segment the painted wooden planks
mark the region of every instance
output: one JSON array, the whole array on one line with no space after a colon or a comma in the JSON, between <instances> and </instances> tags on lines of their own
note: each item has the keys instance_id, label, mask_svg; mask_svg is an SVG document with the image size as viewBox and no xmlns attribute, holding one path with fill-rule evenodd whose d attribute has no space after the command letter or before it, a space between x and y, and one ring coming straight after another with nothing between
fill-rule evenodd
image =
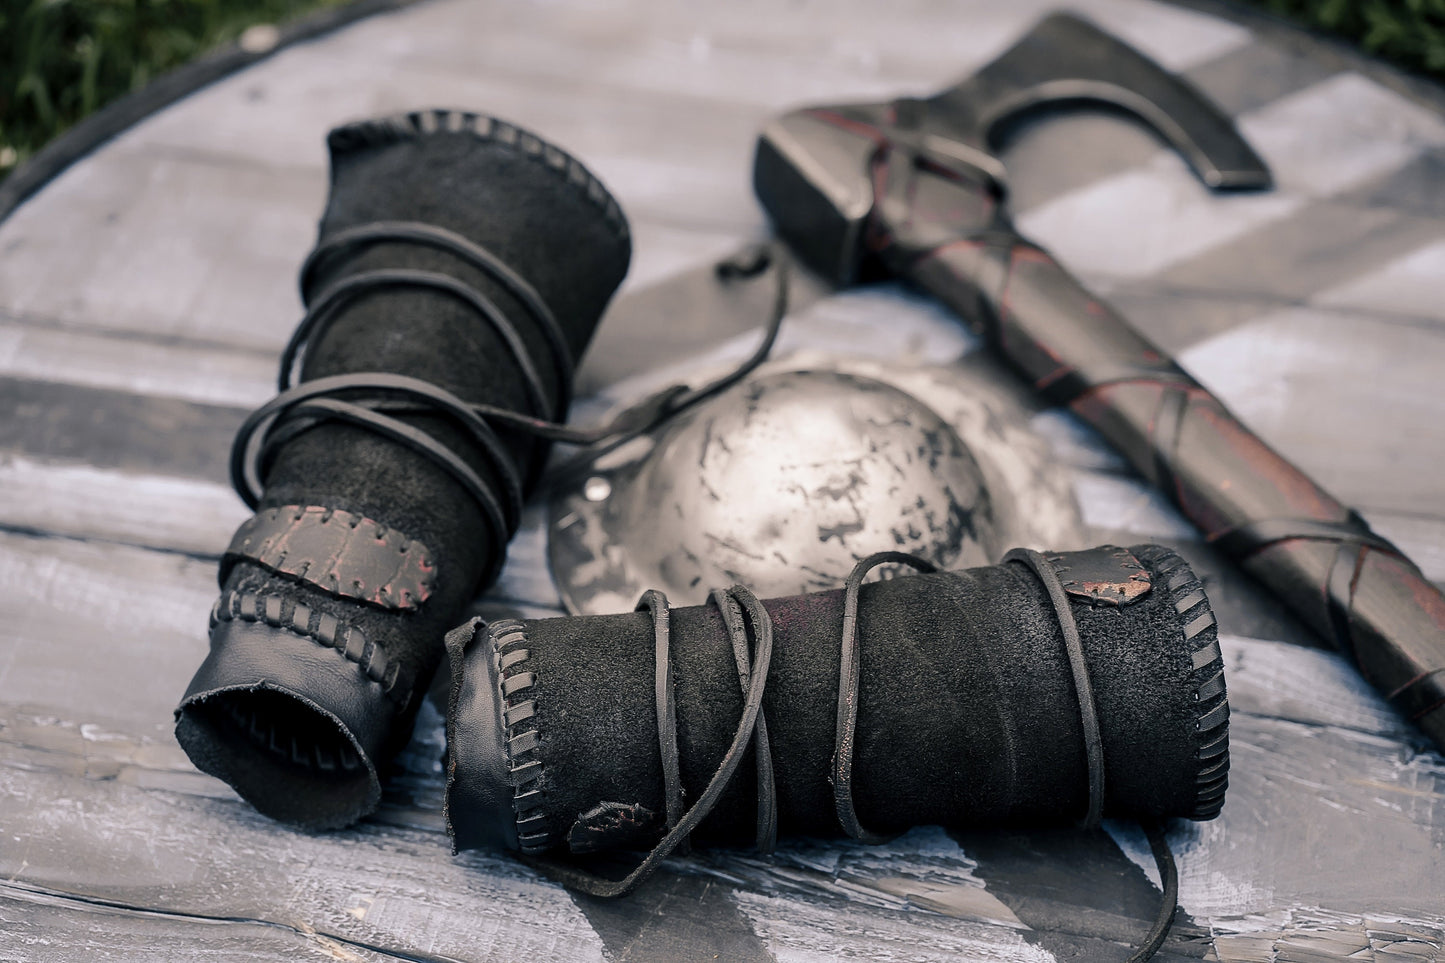
<instances>
[{"instance_id":1,"label":"painted wooden planks","mask_svg":"<svg viewBox=\"0 0 1445 963\"><path fill-rule=\"evenodd\" d=\"M911 85L946 83L1004 43L1038 10L993 11L982 3L961 11L920 4L914 17L970 18L966 33L919 32L916 19L891 19L883 30L864 9L832 17L835 39L820 45L812 30L815 10L766 17L730 9L727 16L663 15L647 4L589 14L583 4L572 15L519 8L508 13L456 3L422 6L295 49L174 106L76 166L0 228L0 285L5 308L43 319L230 340L247 346L280 345L295 320L291 275L309 243L324 193L322 138L330 125L359 116L444 102L513 115L576 151L615 190L633 219L746 235L762 228L745 176L756 130L781 105L821 97L891 95ZM1136 3L1095 3L1099 16L1178 68L1223 55L1248 40L1239 28L1166 7ZM590 57L616 62L629 77L578 84ZM719 36L719 49L703 57L689 53L697 37ZM862 74L867 91L841 81ZM458 29L457 22L485 22L485 29ZM391 36L401 21L408 23L402 39ZM634 18L648 29L628 32Z\"/></svg>"},{"instance_id":2,"label":"painted wooden planks","mask_svg":"<svg viewBox=\"0 0 1445 963\"><path fill-rule=\"evenodd\" d=\"M757 123L784 102L925 91L989 56L1039 12L1033 7L903 5L883 23L860 7L792 8L765 19L745 9L685 10L645 3L603 9L577 3L501 8L451 2L368 24L214 88L93 159L118 167L55 186L56 207L34 213L24 238L0 227L1 364L18 418L3 447L4 524L77 538L0 537L6 620L22 634L0 649L0 767L30 811L23 839L37 847L74 830L65 858L108 867L109 832L119 831L128 871L148 866L136 842L146 823L172 819L190 841L235 833L246 845L188 856L162 825L167 872L289 927L300 917L349 953L370 938L416 957L456 950L450 927L474 940L459 958L503 958L502 951L617 959L682 957L706 948L756 959L815 959L831 953L1115 960L1148 915L1154 892L1124 829L1088 842L1041 836L958 843L928 830L884 851L801 843L770 862L731 852L677 867L643 903L588 907L536 882L563 936L554 944L478 896L510 893L511 863L450 864L436 826L438 723L432 712L393 782L381 817L349 839L386 870L381 907L350 923L343 874L329 838L299 840L253 817L219 784L195 774L168 739L169 708L200 654L215 551L233 523L219 468L230 439L216 425L269 392L272 355L298 316L292 277L320 209L322 132L343 108L389 109L455 91L551 123L637 207L640 281L697 266L762 228L746 187L746 157ZM1334 483L1427 564L1442 537L1430 479L1441 456L1431 380L1440 310L1429 298L1438 211L1424 201L1434 142L1369 144L1349 130L1399 121L1399 100L1306 61L1272 55L1233 27L1157 5L1090 2L1086 9L1199 81L1236 111L1317 124L1349 177L1279 147L1298 207L1219 229L1216 240L1116 287L1122 307L1224 388L1227 399L1314 472L1336 471ZM1439 782L1407 730L1333 657L1278 644L1288 630L1234 606L1227 649L1247 768L1216 835L1178 835L1189 874L1185 907L1206 930L1183 926L1169 953L1204 953L1209 933L1222 960L1431 952L1439 927L1382 920L1382 906L1419 913L1411 899L1438 883L1426 858L1439 820ZM1119 129L1081 118L1027 133L1008 157L1023 210L1067 203L1120 173L1162 162L1148 137L1111 154ZM844 352L870 352L879 325L914 339L921 357L957 341L947 320L895 288L839 299L799 327ZM1080 496L1098 531L1191 536L1087 436L1054 434L1080 470ZM611 343L604 325L597 356L614 366L591 384L624 398L619 380L665 361L676 375L700 363L696 340L638 352L637 326ZM490 606L553 606L535 511ZM1347 875L1383 872L1371 847L1400 846L1399 884L1364 893ZM93 941L82 906L44 917L67 947ZM197 896L150 880L137 890L146 902L192 912ZM1335 759L1371 778L1321 794L1316 770ZM90 824L41 820L37 798L66 798ZM1370 117L1342 125L1325 109L1334 95L1371 105ZM1308 826L1354 835L1338 860ZM1331 385L1364 358L1373 380L1338 391ZM1370 436L1369 404L1388 397L1391 426ZM1216 600L1244 590L1210 568ZM1187 220L1148 228L1172 244ZM195 931L179 917L155 926L160 935ZM1097 890L1099 873L1126 879L1126 888ZM1274 278L1260 254L1277 251L1284 274ZM665 294L633 316L667 314ZM265 893L253 884L269 872L286 880ZM84 218L44 224L66 204ZM969 33L928 29L969 17ZM1026 891L1051 880L1057 900ZM1324 909L1300 909L1306 892Z\"/></svg>"}]
</instances>

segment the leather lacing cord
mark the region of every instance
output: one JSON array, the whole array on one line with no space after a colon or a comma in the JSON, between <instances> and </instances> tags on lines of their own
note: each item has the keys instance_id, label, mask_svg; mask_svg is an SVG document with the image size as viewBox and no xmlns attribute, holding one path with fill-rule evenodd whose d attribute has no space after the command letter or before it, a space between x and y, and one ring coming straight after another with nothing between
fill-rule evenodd
<instances>
[{"instance_id":1,"label":"leather lacing cord","mask_svg":"<svg viewBox=\"0 0 1445 963\"><path fill-rule=\"evenodd\" d=\"M700 797L684 811L679 761L670 649L669 602L662 591L648 590L636 606L651 613L654 628L657 717L664 783L666 833L633 870L615 881L544 857L524 855L519 858L566 886L597 897L620 897L639 887L673 852L685 852L689 836L715 808L736 772L751 741L757 765L757 847L765 853L774 850L777 825L776 781L762 704L774 645L772 619L755 594L742 585L711 591L708 600L720 610L734 653L744 698L743 711L732 740ZM937 571L932 563L913 555L892 551L872 554L856 563L845 583L835 744L831 780L838 823L848 836L868 844L884 843L896 837L867 830L858 819L852 795L852 773L861 672L857 611L863 580L872 570L883 564L903 564L925 574ZM1078 698L1088 773L1088 805L1080 825L1091 828L1100 825L1104 796L1102 739L1081 639L1062 581L1043 554L1025 549L1015 549L1003 559L1029 568L1044 586L1061 628ZM1161 824L1142 823L1160 874L1163 897L1154 925L1128 963L1143 963L1153 956L1166 938L1177 908L1178 874Z\"/></svg>"},{"instance_id":2,"label":"leather lacing cord","mask_svg":"<svg viewBox=\"0 0 1445 963\"><path fill-rule=\"evenodd\" d=\"M380 243L414 244L444 251L490 278L513 298L544 338L556 386L549 392L516 325L493 300L474 286L445 273L407 269L377 269L346 276L314 298L283 352L277 396L250 414L236 434L230 457L231 482L245 503L255 510L274 458L287 442L324 422L342 421L388 438L431 460L455 479L477 504L497 546L507 544L520 522L525 488L539 473L547 452L539 445L526 473L496 431L507 428L539 439L583 447L561 467L566 474L737 383L768 358L787 308L788 274L786 262L773 247L751 247L716 266L721 281L753 277L773 266L778 289L763 340L753 354L730 372L699 387L671 385L596 427L576 428L563 423L569 403L574 363L560 325L537 291L497 257L464 236L431 224L387 220L335 232L314 249L301 270L303 296L318 267L342 252ZM448 390L423 379L386 372L354 372L295 383L304 365L306 349L346 307L369 294L396 288L426 290L449 296L466 306L497 335L522 378L528 411L467 402ZM420 413L444 417L462 429L498 480L491 483L439 439L395 416ZM500 569L504 553L495 551L482 583L490 582Z\"/></svg>"},{"instance_id":3,"label":"leather lacing cord","mask_svg":"<svg viewBox=\"0 0 1445 963\"><path fill-rule=\"evenodd\" d=\"M1082 828L1095 828L1101 824L1104 799L1104 764L1102 739L1095 700L1082 641L1067 594L1058 573L1043 554L1029 549L1014 549L1004 556L1003 563L1017 563L1028 567L1044 586L1062 633L1080 712L1088 777L1088 800L1086 813L1080 823ZM1177 868L1161 822L1141 819L1140 824L1146 835L1160 875L1162 896L1156 919L1145 940L1126 963L1143 963L1153 956L1166 938L1177 910L1178 890Z\"/></svg>"},{"instance_id":4,"label":"leather lacing cord","mask_svg":"<svg viewBox=\"0 0 1445 963\"><path fill-rule=\"evenodd\" d=\"M710 598L718 605L724 597L741 611L742 618L732 621L724 604L724 620L735 646L748 651L748 669L743 711L732 741L700 797L674 821L670 814L681 809L681 780L666 787L668 820L666 834L632 871L620 880L613 881L581 869L536 856L521 855L519 859L539 869L566 886L593 896L608 898L628 894L648 878L668 856L683 846L691 832L709 815L726 790L745 753L748 742L754 739L772 655L773 635L771 619L755 594L744 586L736 585L728 589L715 591ZM659 614L668 611L666 596L655 590L644 595L639 607L648 607L653 614L657 651L657 677L667 677L670 690L670 636L667 619ZM770 753L758 752L759 766L766 767L767 779L759 779L760 832L764 821L776 825L776 807ZM664 772L677 766L675 718L660 710L659 741L664 757L671 755L671 763L664 763Z\"/></svg>"}]
</instances>

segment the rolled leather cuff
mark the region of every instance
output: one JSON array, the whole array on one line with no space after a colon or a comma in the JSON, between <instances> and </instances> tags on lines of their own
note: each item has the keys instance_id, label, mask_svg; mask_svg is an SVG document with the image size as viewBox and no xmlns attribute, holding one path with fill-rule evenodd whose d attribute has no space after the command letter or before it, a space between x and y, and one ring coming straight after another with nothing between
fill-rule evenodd
<instances>
[{"instance_id":1,"label":"rolled leather cuff","mask_svg":"<svg viewBox=\"0 0 1445 963\"><path fill-rule=\"evenodd\" d=\"M1097 721L1101 810L1103 816L1213 818L1228 786L1228 708L1214 617L1197 577L1177 554L1156 545L1049 555L1080 643L1093 694L1081 694L1056 605L1036 574L1020 563L896 578L863 586L856 611L861 667L852 780L862 823L890 833L929 822L955 827L1068 824L1092 807L1094 764L1087 760L1086 714ZM655 697L654 623L642 614L468 623L447 637L453 672L449 714L447 815L456 848L503 847L534 853L648 847L664 834L666 805ZM843 591L764 601L773 637L764 706L780 830L816 836L844 832L833 812ZM719 764L745 706L725 621L713 605L674 609L668 617L683 800L697 800ZM745 757L718 803L694 834L694 841L738 842L750 834L756 810L754 763Z\"/></svg>"},{"instance_id":2,"label":"rolled leather cuff","mask_svg":"<svg viewBox=\"0 0 1445 963\"><path fill-rule=\"evenodd\" d=\"M308 620L304 605L273 596L227 594L218 602L235 608L212 629L210 653L193 679L178 709L177 739L199 768L224 780L267 816L304 827L329 828L345 825L379 803L381 791L378 761L388 757L399 719L407 717L413 697L407 682L400 683L396 666L387 667L379 646L369 646L360 632L328 616Z\"/></svg>"}]
</instances>

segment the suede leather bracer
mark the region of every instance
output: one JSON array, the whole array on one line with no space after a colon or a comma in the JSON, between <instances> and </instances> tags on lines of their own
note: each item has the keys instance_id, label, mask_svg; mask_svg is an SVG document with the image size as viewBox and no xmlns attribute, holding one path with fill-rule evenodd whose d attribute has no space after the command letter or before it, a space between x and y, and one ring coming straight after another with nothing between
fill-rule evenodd
<instances>
[{"instance_id":1,"label":"suede leather bracer","mask_svg":"<svg viewBox=\"0 0 1445 963\"><path fill-rule=\"evenodd\" d=\"M928 823L958 828L1059 825L1111 817L1209 819L1219 812L1228 782L1228 709L1215 619L1198 579L1182 557L1157 545L1050 554L1014 552L1000 566L912 575L861 585L853 618L845 590L766 600L748 616L752 667L739 652L738 621L726 598L660 615L655 597L640 611L621 615L466 623L448 637L453 686L448 722L448 824L458 848L502 847L537 856L655 847L728 766L730 746L747 746L723 792L692 833L692 841L733 843L785 834L873 836ZM765 675L757 728L740 730L759 671ZM859 657L850 681L848 651Z\"/></svg>"},{"instance_id":2,"label":"suede leather bracer","mask_svg":"<svg viewBox=\"0 0 1445 963\"><path fill-rule=\"evenodd\" d=\"M346 125L330 132L331 190L316 249L301 275L307 315L283 358L282 395L243 431L232 466L239 488L258 510L233 539L220 568L221 595L211 616L211 650L177 709L177 738L197 767L226 781L264 814L306 828L342 827L377 808L385 762L408 740L418 708L443 654L442 637L473 597L495 579L526 493L535 482L547 446L517 420L565 421L571 374L630 261L629 228L615 200L577 160L529 132L493 118L455 111L428 111Z\"/></svg>"}]
</instances>

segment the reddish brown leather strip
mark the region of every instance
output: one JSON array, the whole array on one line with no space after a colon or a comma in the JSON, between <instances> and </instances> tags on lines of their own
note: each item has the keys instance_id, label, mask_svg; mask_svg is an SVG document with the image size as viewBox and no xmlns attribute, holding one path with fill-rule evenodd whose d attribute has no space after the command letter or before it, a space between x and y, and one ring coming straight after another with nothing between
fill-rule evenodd
<instances>
[{"instance_id":1,"label":"reddish brown leather strip","mask_svg":"<svg viewBox=\"0 0 1445 963\"><path fill-rule=\"evenodd\" d=\"M396 530L351 512L314 506L285 506L264 511L244 523L234 536L221 565L220 578L223 585L234 562L244 560L317 587L339 597L356 599L390 609L408 610L418 608L431 596L434 585L434 562L427 547Z\"/></svg>"}]
</instances>

